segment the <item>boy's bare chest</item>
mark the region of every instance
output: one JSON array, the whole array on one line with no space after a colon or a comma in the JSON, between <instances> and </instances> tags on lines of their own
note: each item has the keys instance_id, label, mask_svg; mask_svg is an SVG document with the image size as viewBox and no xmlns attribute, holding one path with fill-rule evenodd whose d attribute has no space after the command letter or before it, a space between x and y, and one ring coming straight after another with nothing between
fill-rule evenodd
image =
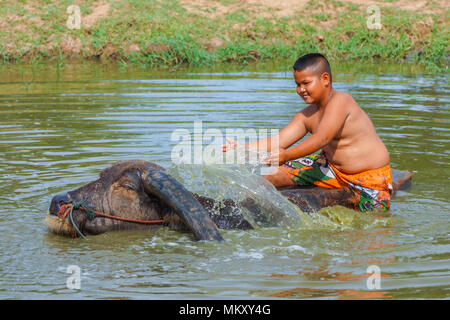
<instances>
[{"instance_id":1,"label":"boy's bare chest","mask_svg":"<svg viewBox=\"0 0 450 320\"><path fill-rule=\"evenodd\" d=\"M309 117L305 123L305 126L308 132L312 134L315 134L318 130L321 123L321 121L323 117L323 113L317 111ZM339 139L342 133L342 131L340 131L338 135L334 138L336 139Z\"/></svg>"},{"instance_id":2,"label":"boy's bare chest","mask_svg":"<svg viewBox=\"0 0 450 320\"><path fill-rule=\"evenodd\" d=\"M309 117L308 117L306 122L305 120L305 124L307 131L313 134L317 132L322 118L322 114L318 111L317 111Z\"/></svg>"}]
</instances>

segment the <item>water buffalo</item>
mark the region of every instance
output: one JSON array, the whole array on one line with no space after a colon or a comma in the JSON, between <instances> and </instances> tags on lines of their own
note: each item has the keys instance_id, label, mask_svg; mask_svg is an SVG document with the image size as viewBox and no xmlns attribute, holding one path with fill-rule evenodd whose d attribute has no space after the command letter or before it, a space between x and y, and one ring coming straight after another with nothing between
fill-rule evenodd
<instances>
[{"instance_id":1,"label":"water buffalo","mask_svg":"<svg viewBox=\"0 0 450 320\"><path fill-rule=\"evenodd\" d=\"M247 208L252 214L252 220L267 225L277 225L283 218L283 213L274 206L269 208L271 215L263 214L262 208L250 198L236 204L231 198L218 201L192 193L185 188L171 176L160 166L149 161L136 160L118 162L100 172L98 179L73 191L56 195L51 201L49 212L46 218L46 225L51 232L72 237L83 237L87 235L94 235L117 230L150 230L164 225L177 230L185 230L193 233L194 237L199 240L223 240L218 229L252 229L252 225L242 213L240 208ZM305 212L317 210L326 206L341 205L352 208L356 206L352 191L345 189L332 190L319 188L286 187L278 189L285 197L298 206ZM393 170L394 190L400 189L410 182L411 176L410 172Z\"/></svg>"}]
</instances>

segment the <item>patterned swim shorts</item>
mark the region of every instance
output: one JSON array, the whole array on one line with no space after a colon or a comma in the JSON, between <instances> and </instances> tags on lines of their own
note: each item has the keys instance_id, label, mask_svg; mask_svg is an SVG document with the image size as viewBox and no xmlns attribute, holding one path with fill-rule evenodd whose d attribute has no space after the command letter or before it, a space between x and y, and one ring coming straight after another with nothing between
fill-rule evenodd
<instances>
[{"instance_id":1,"label":"patterned swim shorts","mask_svg":"<svg viewBox=\"0 0 450 320\"><path fill-rule=\"evenodd\" d=\"M291 176L293 181L302 186L307 186L314 185L326 188L340 188L349 187L359 198L359 204L357 209L363 212L374 210L384 211L388 211L390 207L390 198L393 191L390 166L388 165L384 167L353 174L348 174L338 171L332 164L328 162L324 153L316 155L311 155L295 160L289 161L279 167L281 171Z\"/></svg>"}]
</instances>

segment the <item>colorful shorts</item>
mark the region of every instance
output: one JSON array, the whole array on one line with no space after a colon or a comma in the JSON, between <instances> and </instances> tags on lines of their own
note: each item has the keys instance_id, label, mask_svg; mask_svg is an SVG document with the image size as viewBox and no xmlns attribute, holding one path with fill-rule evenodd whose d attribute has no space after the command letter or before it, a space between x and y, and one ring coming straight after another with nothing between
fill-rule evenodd
<instances>
[{"instance_id":1,"label":"colorful shorts","mask_svg":"<svg viewBox=\"0 0 450 320\"><path fill-rule=\"evenodd\" d=\"M306 186L315 185L320 187L337 189L341 188L348 187L358 196L359 200L358 209L363 212L373 210L388 211L390 207L390 198L393 190L392 185L390 165L381 168L370 170L354 174L348 174L341 172L328 162L324 153L308 156L295 160L289 161L279 167L281 171L291 176L293 181L302 186Z\"/></svg>"}]
</instances>

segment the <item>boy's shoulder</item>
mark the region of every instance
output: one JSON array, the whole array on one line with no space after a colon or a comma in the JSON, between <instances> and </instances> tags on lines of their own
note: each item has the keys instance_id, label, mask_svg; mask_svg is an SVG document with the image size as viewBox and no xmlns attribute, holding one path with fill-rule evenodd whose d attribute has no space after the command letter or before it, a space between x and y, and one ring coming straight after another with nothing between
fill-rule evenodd
<instances>
[{"instance_id":1,"label":"boy's shoulder","mask_svg":"<svg viewBox=\"0 0 450 320\"><path fill-rule=\"evenodd\" d=\"M314 104L311 104L307 106L298 113L300 113L306 116L310 116L318 111L318 107Z\"/></svg>"},{"instance_id":2,"label":"boy's shoulder","mask_svg":"<svg viewBox=\"0 0 450 320\"><path fill-rule=\"evenodd\" d=\"M354 98L348 93L342 91L334 90L333 97L329 100L328 104L333 103L342 104L350 101L355 102ZM310 104L301 111L310 112L314 112L318 111L319 108L314 104Z\"/></svg>"},{"instance_id":3,"label":"boy's shoulder","mask_svg":"<svg viewBox=\"0 0 450 320\"><path fill-rule=\"evenodd\" d=\"M342 112L352 112L360 107L358 105L352 96L348 93L340 91L335 90L335 91L332 97L328 102L325 108L326 110L329 109L338 109Z\"/></svg>"},{"instance_id":4,"label":"boy's shoulder","mask_svg":"<svg viewBox=\"0 0 450 320\"><path fill-rule=\"evenodd\" d=\"M339 103L350 101L354 101L353 97L348 93L336 90L334 90L334 93L332 99L329 101L336 101Z\"/></svg>"},{"instance_id":5,"label":"boy's shoulder","mask_svg":"<svg viewBox=\"0 0 450 320\"><path fill-rule=\"evenodd\" d=\"M334 90L333 96L330 100L327 105L332 105L332 108L347 109L350 113L351 106L358 106L356 102L352 96L348 93L340 91ZM310 104L296 114L306 119L311 117L319 112L319 107L314 104Z\"/></svg>"}]
</instances>

